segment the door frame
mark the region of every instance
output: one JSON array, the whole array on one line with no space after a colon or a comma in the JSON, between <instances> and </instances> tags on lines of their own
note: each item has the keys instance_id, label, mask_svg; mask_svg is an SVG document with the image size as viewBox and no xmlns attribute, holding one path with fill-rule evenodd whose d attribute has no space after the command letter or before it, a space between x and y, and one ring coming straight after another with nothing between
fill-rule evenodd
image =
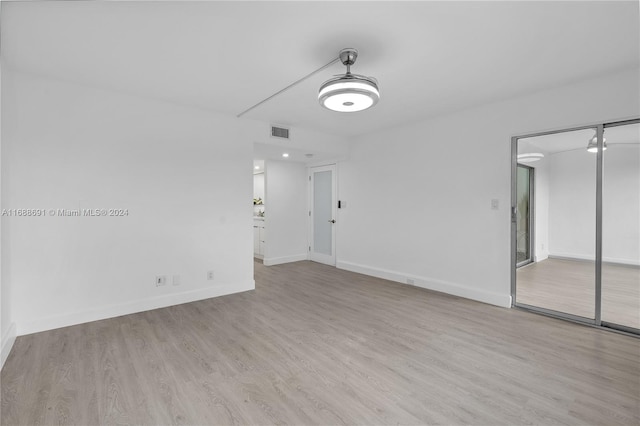
<instances>
[{"instance_id":1,"label":"door frame","mask_svg":"<svg viewBox=\"0 0 640 426\"><path fill-rule=\"evenodd\" d=\"M511 137L511 206L510 217L511 239L510 273L511 281L511 303L512 307L526 310L562 319L633 334L638 335L640 330L617 324L602 321L601 317L602 295L602 217L603 195L602 191L603 175L603 145L604 129L614 127L640 123L640 118L629 119L609 122L600 122L595 124L520 135ZM516 221L517 185L517 150L518 140L521 139L582 130L595 129L596 133L598 150L596 154L596 189L595 260L595 312L594 319L581 317L567 313L524 304L517 304L516 299L517 241Z\"/></svg>"},{"instance_id":2,"label":"door frame","mask_svg":"<svg viewBox=\"0 0 640 426\"><path fill-rule=\"evenodd\" d=\"M523 261L516 264L516 269L534 262L535 256L535 182L535 168L522 164L516 164L516 174L517 172L517 167L528 169L529 177L529 198L528 202L529 204L528 231L529 235L528 242L528 246L529 257ZM517 191L517 184L516 186L516 193ZM516 209L516 216L517 214L517 207ZM517 252L516 257L517 259Z\"/></svg>"},{"instance_id":3,"label":"door frame","mask_svg":"<svg viewBox=\"0 0 640 426\"><path fill-rule=\"evenodd\" d=\"M332 266L336 266L336 255L337 201L337 183L338 179L337 172L337 163L331 163L329 164L313 166L308 167L308 180L309 186L308 195L308 239L309 243L308 252L308 259L314 261ZM313 214L314 208L314 185L313 172L332 171L332 218L335 222L332 225L331 255L317 253L313 250L314 244L314 218Z\"/></svg>"}]
</instances>

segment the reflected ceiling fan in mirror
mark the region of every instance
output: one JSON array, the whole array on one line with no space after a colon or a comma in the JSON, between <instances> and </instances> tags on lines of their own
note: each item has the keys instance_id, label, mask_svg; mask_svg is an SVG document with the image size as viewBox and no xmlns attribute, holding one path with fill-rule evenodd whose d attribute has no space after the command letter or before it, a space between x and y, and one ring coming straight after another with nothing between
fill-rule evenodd
<instances>
[{"instance_id":1,"label":"reflected ceiling fan in mirror","mask_svg":"<svg viewBox=\"0 0 640 426\"><path fill-rule=\"evenodd\" d=\"M517 162L520 163L530 163L538 161L544 158L544 154L540 153L525 153L521 154L517 154Z\"/></svg>"},{"instance_id":2,"label":"reflected ceiling fan in mirror","mask_svg":"<svg viewBox=\"0 0 640 426\"><path fill-rule=\"evenodd\" d=\"M588 141L587 151L593 153L597 153L598 151L597 137L597 133ZM606 138L603 137L603 151L607 150Z\"/></svg>"}]
</instances>

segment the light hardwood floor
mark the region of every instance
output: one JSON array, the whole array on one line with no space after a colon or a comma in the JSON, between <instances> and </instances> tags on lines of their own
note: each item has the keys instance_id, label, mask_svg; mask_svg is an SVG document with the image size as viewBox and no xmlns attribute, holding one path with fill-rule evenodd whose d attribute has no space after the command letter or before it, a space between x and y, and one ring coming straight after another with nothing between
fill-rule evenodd
<instances>
[{"instance_id":1,"label":"light hardwood floor","mask_svg":"<svg viewBox=\"0 0 640 426\"><path fill-rule=\"evenodd\" d=\"M568 313L588 318L594 318L595 306L595 263L586 261L550 258L540 262L528 265L517 270L516 302ZM640 329L640 267L603 263L602 280L602 320Z\"/></svg>"},{"instance_id":2,"label":"light hardwood floor","mask_svg":"<svg viewBox=\"0 0 640 426\"><path fill-rule=\"evenodd\" d=\"M565 424L638 425L640 421L640 339L579 325L513 309L501 308L306 262L266 267L256 262L256 291L248 292L19 337L1 374L1 421L2 425L69 424L323 424L481 424Z\"/></svg>"}]
</instances>

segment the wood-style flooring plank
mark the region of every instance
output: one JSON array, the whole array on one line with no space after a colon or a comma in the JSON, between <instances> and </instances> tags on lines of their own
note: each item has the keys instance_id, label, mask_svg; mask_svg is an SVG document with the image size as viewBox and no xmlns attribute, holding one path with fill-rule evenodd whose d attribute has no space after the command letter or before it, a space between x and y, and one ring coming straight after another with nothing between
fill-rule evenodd
<instances>
[{"instance_id":1,"label":"wood-style flooring plank","mask_svg":"<svg viewBox=\"0 0 640 426\"><path fill-rule=\"evenodd\" d=\"M1 424L6 425L64 424L229 425L477 424L481 425L550 424L638 425L640 421L640 339L514 310L501 308L305 261L268 267L255 263L256 290L25 336L18 338L1 374Z\"/></svg>"},{"instance_id":2,"label":"wood-style flooring plank","mask_svg":"<svg viewBox=\"0 0 640 426\"><path fill-rule=\"evenodd\" d=\"M595 314L595 263L589 261L553 258L548 259L519 268L516 273L516 302L593 319ZM614 264L604 262L602 266L602 321L640 329L640 266Z\"/></svg>"}]
</instances>

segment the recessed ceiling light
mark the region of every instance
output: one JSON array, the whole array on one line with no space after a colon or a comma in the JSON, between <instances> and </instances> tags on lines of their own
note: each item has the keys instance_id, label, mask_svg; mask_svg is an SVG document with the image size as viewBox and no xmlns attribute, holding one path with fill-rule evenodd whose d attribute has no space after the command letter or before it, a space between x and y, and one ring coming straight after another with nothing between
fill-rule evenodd
<instances>
[{"instance_id":1,"label":"recessed ceiling light","mask_svg":"<svg viewBox=\"0 0 640 426\"><path fill-rule=\"evenodd\" d=\"M288 153L284 153L283 152L282 157L287 158L289 157L289 154Z\"/></svg>"},{"instance_id":2,"label":"recessed ceiling light","mask_svg":"<svg viewBox=\"0 0 640 426\"><path fill-rule=\"evenodd\" d=\"M259 170L260 168L261 167L257 165L255 166L254 167L255 170Z\"/></svg>"},{"instance_id":3,"label":"recessed ceiling light","mask_svg":"<svg viewBox=\"0 0 640 426\"><path fill-rule=\"evenodd\" d=\"M544 154L540 153L526 153L522 154L518 154L517 158L517 162L520 163L529 163L541 160L544 156Z\"/></svg>"}]
</instances>

